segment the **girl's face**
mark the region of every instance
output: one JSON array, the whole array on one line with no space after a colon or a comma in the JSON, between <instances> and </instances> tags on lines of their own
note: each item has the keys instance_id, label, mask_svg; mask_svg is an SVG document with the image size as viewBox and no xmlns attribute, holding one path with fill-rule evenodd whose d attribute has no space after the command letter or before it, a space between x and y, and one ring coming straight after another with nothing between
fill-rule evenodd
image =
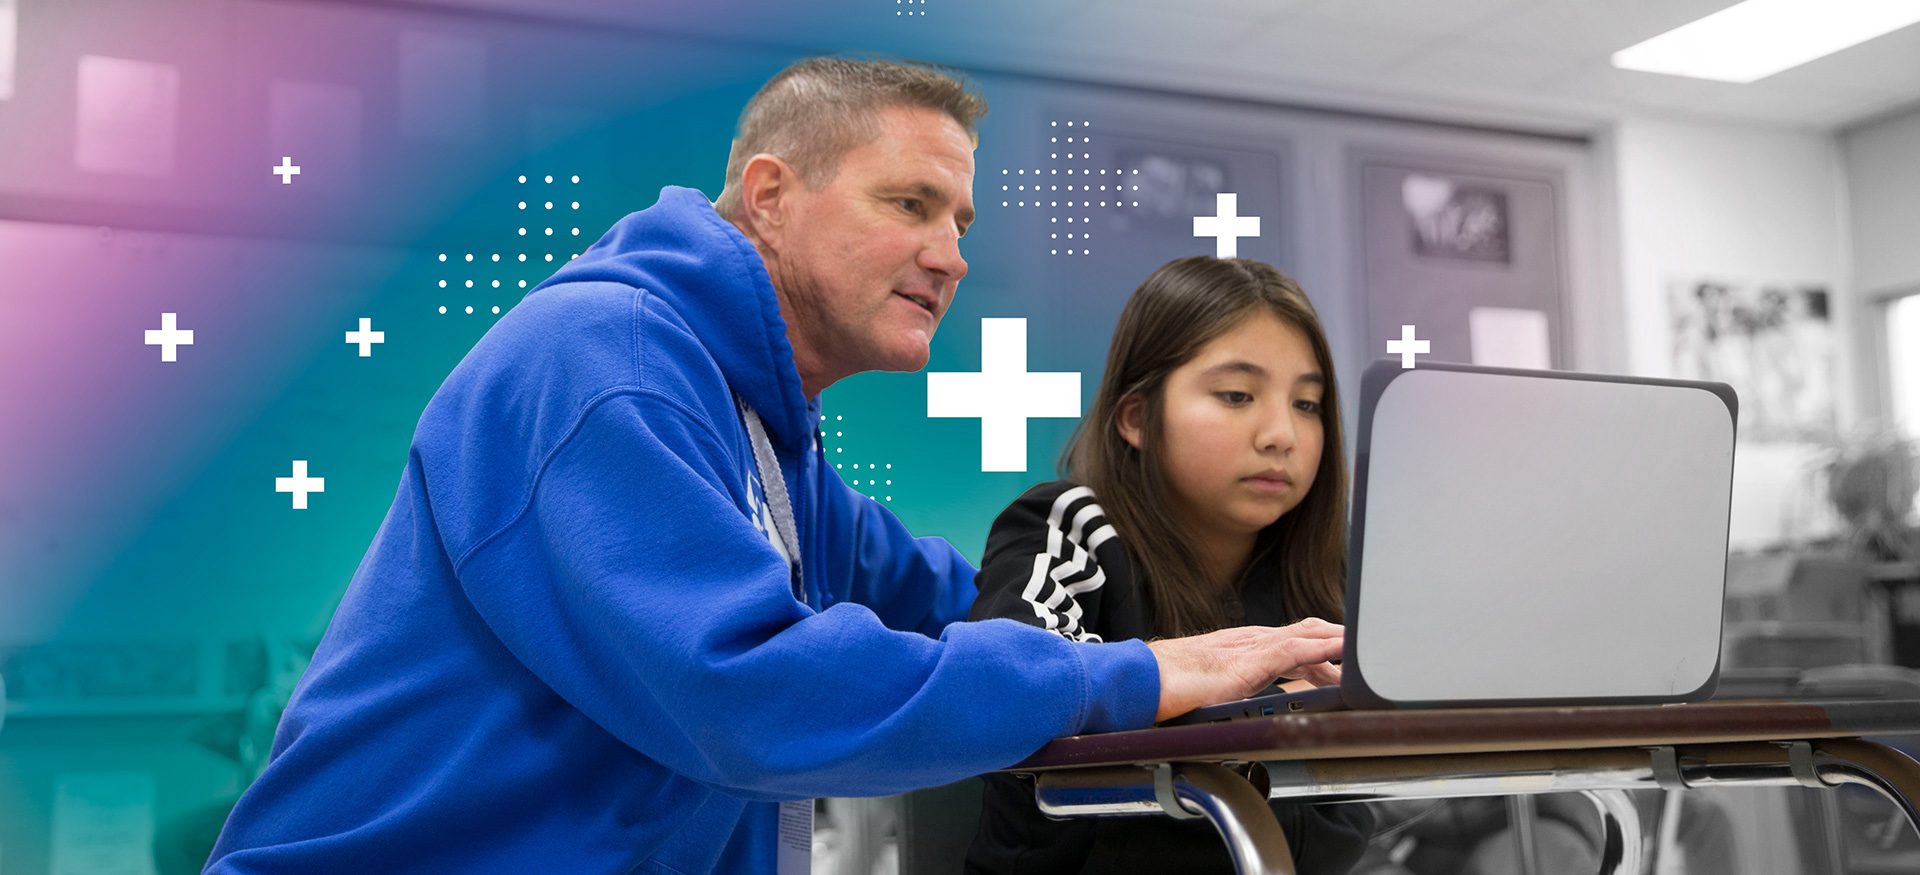
<instances>
[{"instance_id":1,"label":"girl's face","mask_svg":"<svg viewBox=\"0 0 1920 875\"><path fill-rule=\"evenodd\" d=\"M1159 461L1177 506L1172 509L1186 530L1201 541L1254 535L1299 504L1314 483L1323 447L1324 429L1320 408L1325 380L1305 332L1267 311L1257 310L1172 372L1164 385L1163 428ZM1122 437L1138 449L1142 444L1140 402L1134 398L1122 406L1118 424Z\"/></svg>"}]
</instances>

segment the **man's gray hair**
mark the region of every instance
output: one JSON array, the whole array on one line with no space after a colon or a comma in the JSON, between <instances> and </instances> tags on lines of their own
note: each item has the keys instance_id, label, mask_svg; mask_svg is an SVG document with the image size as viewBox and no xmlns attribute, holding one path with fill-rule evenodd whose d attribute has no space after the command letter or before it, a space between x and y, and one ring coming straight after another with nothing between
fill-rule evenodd
<instances>
[{"instance_id":1,"label":"man's gray hair","mask_svg":"<svg viewBox=\"0 0 1920 875\"><path fill-rule=\"evenodd\" d=\"M975 121L988 112L984 98L953 71L925 63L837 57L817 57L799 61L772 77L748 103L740 116L716 210L723 216L734 219L741 206L743 167L753 156L764 153L779 157L795 168L808 189L816 190L832 180L845 153L880 136L880 110L894 106L931 109L950 116L977 142Z\"/></svg>"}]
</instances>

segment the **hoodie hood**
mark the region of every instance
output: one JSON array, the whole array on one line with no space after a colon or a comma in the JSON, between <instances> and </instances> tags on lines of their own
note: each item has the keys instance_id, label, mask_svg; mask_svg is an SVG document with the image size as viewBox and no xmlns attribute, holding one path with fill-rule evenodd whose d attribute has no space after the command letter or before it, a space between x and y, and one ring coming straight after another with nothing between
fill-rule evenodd
<instances>
[{"instance_id":1,"label":"hoodie hood","mask_svg":"<svg viewBox=\"0 0 1920 875\"><path fill-rule=\"evenodd\" d=\"M589 248L528 293L535 294L548 287L572 283L610 283L639 288L667 303L686 323L716 361L730 389L760 415L775 443L791 450L805 445L813 425L772 283L761 256L741 231L719 215L704 195L693 189L668 185L654 206L625 216Z\"/></svg>"}]
</instances>

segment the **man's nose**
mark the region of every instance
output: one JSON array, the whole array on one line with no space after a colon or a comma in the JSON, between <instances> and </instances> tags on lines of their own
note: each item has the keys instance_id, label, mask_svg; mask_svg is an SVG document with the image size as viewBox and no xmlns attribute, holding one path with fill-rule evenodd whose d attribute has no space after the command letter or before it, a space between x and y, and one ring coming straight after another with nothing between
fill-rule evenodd
<instances>
[{"instance_id":1,"label":"man's nose","mask_svg":"<svg viewBox=\"0 0 1920 875\"><path fill-rule=\"evenodd\" d=\"M968 264L959 251L959 231L953 227L936 232L923 248L919 260L920 266L948 282L957 283L968 272Z\"/></svg>"}]
</instances>

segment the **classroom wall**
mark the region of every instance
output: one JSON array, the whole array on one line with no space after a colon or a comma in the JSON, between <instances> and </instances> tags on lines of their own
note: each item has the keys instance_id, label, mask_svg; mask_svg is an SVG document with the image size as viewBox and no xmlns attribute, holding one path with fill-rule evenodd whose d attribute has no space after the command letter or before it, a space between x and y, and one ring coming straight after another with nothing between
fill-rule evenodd
<instances>
[{"instance_id":1,"label":"classroom wall","mask_svg":"<svg viewBox=\"0 0 1920 875\"><path fill-rule=\"evenodd\" d=\"M1852 228L1852 255L1856 286L1865 294L1910 289L1920 282L1920 197L1920 109L1844 132L1838 140L1845 159L1845 179L1850 205L1849 218Z\"/></svg>"},{"instance_id":2,"label":"classroom wall","mask_svg":"<svg viewBox=\"0 0 1920 875\"><path fill-rule=\"evenodd\" d=\"M1785 281L1823 285L1834 293L1836 414L1843 431L1859 418L1859 365L1847 352L1861 315L1852 277L1846 171L1839 142L1828 134L1644 117L1623 118L1614 129L1611 145L1616 160L1621 274L1629 366L1634 373L1663 377L1674 374L1668 295L1671 282L1704 276L1753 281ZM1823 500L1808 492L1806 474L1820 456L1817 445L1769 444L1743 440L1737 453L1730 545L1735 549L1762 547L1786 537L1809 537L1833 528Z\"/></svg>"}]
</instances>

